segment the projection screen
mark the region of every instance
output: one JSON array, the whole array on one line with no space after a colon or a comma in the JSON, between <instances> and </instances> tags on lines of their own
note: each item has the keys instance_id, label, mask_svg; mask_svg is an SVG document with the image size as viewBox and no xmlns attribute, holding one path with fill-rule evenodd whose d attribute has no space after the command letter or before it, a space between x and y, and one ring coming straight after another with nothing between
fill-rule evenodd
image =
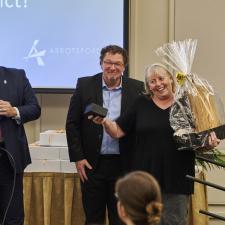
<instances>
[{"instance_id":1,"label":"projection screen","mask_svg":"<svg viewBox=\"0 0 225 225\"><path fill-rule=\"evenodd\" d=\"M27 75L33 87L38 92L59 92L74 89L78 77L92 75L101 71L99 64L99 53L101 48L109 44L116 44L122 46L126 43L127 27L126 22L128 6L128 1L118 0L0 0L0 19L1 23L0 48L0 64L1 66L25 69Z\"/></svg>"}]
</instances>

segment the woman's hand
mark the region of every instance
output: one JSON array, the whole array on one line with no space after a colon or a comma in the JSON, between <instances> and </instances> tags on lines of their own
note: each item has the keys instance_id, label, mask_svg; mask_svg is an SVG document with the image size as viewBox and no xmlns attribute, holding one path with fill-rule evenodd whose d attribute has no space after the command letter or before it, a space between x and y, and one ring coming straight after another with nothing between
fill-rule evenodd
<instances>
[{"instance_id":1,"label":"woman's hand","mask_svg":"<svg viewBox=\"0 0 225 225\"><path fill-rule=\"evenodd\" d=\"M111 137L116 138L120 138L124 136L125 134L122 129L118 126L116 122L111 120L110 119L105 117L103 118L99 116L95 116L91 115L87 117L89 118L88 119L92 120L95 124L102 125L105 130Z\"/></svg>"},{"instance_id":2,"label":"woman's hand","mask_svg":"<svg viewBox=\"0 0 225 225\"><path fill-rule=\"evenodd\" d=\"M93 121L94 123L99 125L103 125L106 120L106 117L104 117L104 118L99 116L93 117L95 116L92 115L88 116L88 119Z\"/></svg>"},{"instance_id":3,"label":"woman's hand","mask_svg":"<svg viewBox=\"0 0 225 225\"><path fill-rule=\"evenodd\" d=\"M214 148L219 145L220 141L220 139L218 139L215 132L214 131L210 133L208 137L208 143L209 147Z\"/></svg>"}]
</instances>

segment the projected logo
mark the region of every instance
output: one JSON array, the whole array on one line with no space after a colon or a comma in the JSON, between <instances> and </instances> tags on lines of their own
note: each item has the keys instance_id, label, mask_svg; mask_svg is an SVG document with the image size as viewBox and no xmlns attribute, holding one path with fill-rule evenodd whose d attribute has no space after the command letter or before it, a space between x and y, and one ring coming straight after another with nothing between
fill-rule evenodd
<instances>
[{"instance_id":1,"label":"projected logo","mask_svg":"<svg viewBox=\"0 0 225 225\"><path fill-rule=\"evenodd\" d=\"M45 64L43 58L45 56L46 52L46 50L37 51L39 50L37 50L37 46L39 42L39 40L35 40L33 43L32 47L31 48L31 49L26 57L23 58L28 60L32 58L35 58L37 61L38 66L44 66Z\"/></svg>"}]
</instances>

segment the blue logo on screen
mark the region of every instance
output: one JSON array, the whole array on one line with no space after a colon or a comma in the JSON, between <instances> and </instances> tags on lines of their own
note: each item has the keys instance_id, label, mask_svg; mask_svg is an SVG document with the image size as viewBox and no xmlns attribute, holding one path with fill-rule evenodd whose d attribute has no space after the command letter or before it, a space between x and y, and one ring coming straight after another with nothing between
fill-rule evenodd
<instances>
[{"instance_id":1,"label":"blue logo on screen","mask_svg":"<svg viewBox=\"0 0 225 225\"><path fill-rule=\"evenodd\" d=\"M43 60L44 55L45 57L46 51L47 50L43 50L39 51L37 50L37 46L39 42L39 40L35 40L33 43L33 44L31 48L31 49L26 57L24 57L24 59L28 59L27 60L32 58L36 58L38 66L44 66L45 64Z\"/></svg>"}]
</instances>

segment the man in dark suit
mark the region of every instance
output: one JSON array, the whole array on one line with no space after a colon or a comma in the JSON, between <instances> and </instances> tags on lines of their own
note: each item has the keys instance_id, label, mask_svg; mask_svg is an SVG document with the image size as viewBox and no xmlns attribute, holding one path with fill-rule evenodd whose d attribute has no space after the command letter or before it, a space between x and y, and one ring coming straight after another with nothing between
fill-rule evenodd
<instances>
[{"instance_id":1,"label":"man in dark suit","mask_svg":"<svg viewBox=\"0 0 225 225\"><path fill-rule=\"evenodd\" d=\"M120 140L111 138L103 129L102 127L97 125L90 121L84 113L87 106L91 103L95 103L108 109L107 117L113 120L119 117L134 101L139 94L144 90L144 86L143 82L122 76L127 64L127 52L122 48L115 45L109 45L101 50L100 61L100 65L103 72L90 77L85 77L78 79L77 86L75 91L71 99L70 105L67 116L66 129L70 161L75 162L77 171L81 180L81 185L83 205L86 217L86 224L104 224L106 208L108 212L109 225L119 225L119 221L116 208L116 199L114 195L114 187L116 179L124 173L130 171L132 156L132 151L135 145L135 136L130 135Z\"/></svg>"},{"instance_id":2,"label":"man in dark suit","mask_svg":"<svg viewBox=\"0 0 225 225\"><path fill-rule=\"evenodd\" d=\"M40 116L41 110L32 88L25 74L24 70L12 69L0 67L0 223L6 225L23 225L24 219L23 194L23 172L25 167L31 162L26 135L23 124L36 119Z\"/></svg>"}]
</instances>

